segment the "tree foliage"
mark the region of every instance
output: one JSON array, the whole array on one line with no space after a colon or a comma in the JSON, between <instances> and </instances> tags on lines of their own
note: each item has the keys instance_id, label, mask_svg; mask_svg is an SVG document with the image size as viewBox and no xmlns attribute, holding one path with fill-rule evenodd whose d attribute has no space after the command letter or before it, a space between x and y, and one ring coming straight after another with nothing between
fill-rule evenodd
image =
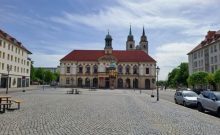
<instances>
[{"instance_id":1,"label":"tree foliage","mask_svg":"<svg viewBox=\"0 0 220 135\"><path fill-rule=\"evenodd\" d=\"M220 70L219 70L215 72L214 77L214 81L219 84L220 84Z\"/></svg>"},{"instance_id":2,"label":"tree foliage","mask_svg":"<svg viewBox=\"0 0 220 135\"><path fill-rule=\"evenodd\" d=\"M208 80L209 76L207 72L197 72L193 73L193 74L189 76L188 81L189 84L193 86L197 85L202 86L207 85L209 81Z\"/></svg>"},{"instance_id":3,"label":"tree foliage","mask_svg":"<svg viewBox=\"0 0 220 135\"><path fill-rule=\"evenodd\" d=\"M188 86L187 79L189 75L188 70L188 63L181 63L178 67L173 69L168 75L167 85L170 87L176 87L181 85L182 86Z\"/></svg>"},{"instance_id":4,"label":"tree foliage","mask_svg":"<svg viewBox=\"0 0 220 135\"><path fill-rule=\"evenodd\" d=\"M31 67L31 80L33 83L33 81L41 83L39 84L43 84L43 82L44 82L48 84L52 82L53 81L54 81L58 82L59 80L59 73L56 72L54 73L49 70L47 70L43 68L34 68L32 64Z\"/></svg>"}]
</instances>

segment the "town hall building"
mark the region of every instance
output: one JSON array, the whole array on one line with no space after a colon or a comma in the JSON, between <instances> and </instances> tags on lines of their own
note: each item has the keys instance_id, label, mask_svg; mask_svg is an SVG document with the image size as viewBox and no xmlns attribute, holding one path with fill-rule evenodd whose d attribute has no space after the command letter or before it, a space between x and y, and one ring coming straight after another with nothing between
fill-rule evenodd
<instances>
[{"instance_id":1,"label":"town hall building","mask_svg":"<svg viewBox=\"0 0 220 135\"><path fill-rule=\"evenodd\" d=\"M67 87L81 87L92 88L90 87L99 88L115 89L126 88L154 89L156 86L156 62L148 53L148 41L143 27L143 32L140 40L139 45L135 45L135 41L130 27L129 35L128 35L126 43L126 50L114 50L113 48L111 35L108 33L105 38L105 45L103 50L74 50L68 54L60 60L60 86Z\"/></svg>"}]
</instances>

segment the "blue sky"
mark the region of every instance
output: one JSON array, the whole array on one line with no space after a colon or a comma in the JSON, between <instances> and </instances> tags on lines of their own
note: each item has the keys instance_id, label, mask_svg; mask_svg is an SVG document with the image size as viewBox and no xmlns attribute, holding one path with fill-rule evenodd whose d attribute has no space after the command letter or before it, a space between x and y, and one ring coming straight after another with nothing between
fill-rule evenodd
<instances>
[{"instance_id":1,"label":"blue sky","mask_svg":"<svg viewBox=\"0 0 220 135\"><path fill-rule=\"evenodd\" d=\"M161 69L159 79L166 79L169 71L182 62L187 62L187 53L204 39L205 34L210 30L220 30L220 7L219 9L220 1L218 0L145 0L0 0L0 28L13 36L24 44L34 54L30 57L34 60L34 66L57 66L59 63L59 59L74 49L104 49L104 39L108 29L113 38L113 48L122 50L125 49L126 40L129 30L129 25L131 24L134 37L137 45L139 43L143 25L145 29L149 43L149 54L157 60Z\"/></svg>"}]
</instances>

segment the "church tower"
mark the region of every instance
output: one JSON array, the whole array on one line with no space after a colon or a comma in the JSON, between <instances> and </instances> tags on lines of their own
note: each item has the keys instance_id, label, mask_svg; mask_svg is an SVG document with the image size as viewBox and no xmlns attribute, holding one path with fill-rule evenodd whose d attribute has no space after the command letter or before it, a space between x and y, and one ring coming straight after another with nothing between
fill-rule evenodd
<instances>
[{"instance_id":1,"label":"church tower","mask_svg":"<svg viewBox=\"0 0 220 135\"><path fill-rule=\"evenodd\" d=\"M129 34L127 38L126 45L126 50L135 50L135 42L132 34L131 27L130 25L130 29Z\"/></svg>"},{"instance_id":2,"label":"church tower","mask_svg":"<svg viewBox=\"0 0 220 135\"><path fill-rule=\"evenodd\" d=\"M105 49L105 54L112 54L112 48L113 50L112 45L112 38L110 34L109 35L109 30L108 33L105 38L105 46L104 51Z\"/></svg>"},{"instance_id":3,"label":"church tower","mask_svg":"<svg viewBox=\"0 0 220 135\"><path fill-rule=\"evenodd\" d=\"M143 32L140 40L139 47L140 45L140 50L142 50L146 52L148 55L148 43L147 38L145 34L145 30L143 26Z\"/></svg>"}]
</instances>

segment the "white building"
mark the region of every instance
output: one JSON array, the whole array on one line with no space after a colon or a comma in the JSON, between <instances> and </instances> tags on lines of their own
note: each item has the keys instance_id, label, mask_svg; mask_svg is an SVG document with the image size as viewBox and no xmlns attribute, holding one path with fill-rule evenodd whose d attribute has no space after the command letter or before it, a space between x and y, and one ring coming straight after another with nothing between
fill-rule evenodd
<instances>
[{"instance_id":1,"label":"white building","mask_svg":"<svg viewBox=\"0 0 220 135\"><path fill-rule=\"evenodd\" d=\"M198 71L202 71L214 73L216 70L220 69L220 30L218 31L209 31L205 37L205 39L191 51L188 53L189 67L189 73L191 74Z\"/></svg>"},{"instance_id":2,"label":"white building","mask_svg":"<svg viewBox=\"0 0 220 135\"><path fill-rule=\"evenodd\" d=\"M6 88L7 86L7 80L9 80L9 88L12 87L12 88L19 87L28 87L30 83L30 73L31 61L29 57L28 59L28 55L32 53L24 47L21 42L18 41L14 38L8 34L1 30L0 31L0 88ZM9 79L7 79L8 77L8 72L9 74Z\"/></svg>"}]
</instances>

